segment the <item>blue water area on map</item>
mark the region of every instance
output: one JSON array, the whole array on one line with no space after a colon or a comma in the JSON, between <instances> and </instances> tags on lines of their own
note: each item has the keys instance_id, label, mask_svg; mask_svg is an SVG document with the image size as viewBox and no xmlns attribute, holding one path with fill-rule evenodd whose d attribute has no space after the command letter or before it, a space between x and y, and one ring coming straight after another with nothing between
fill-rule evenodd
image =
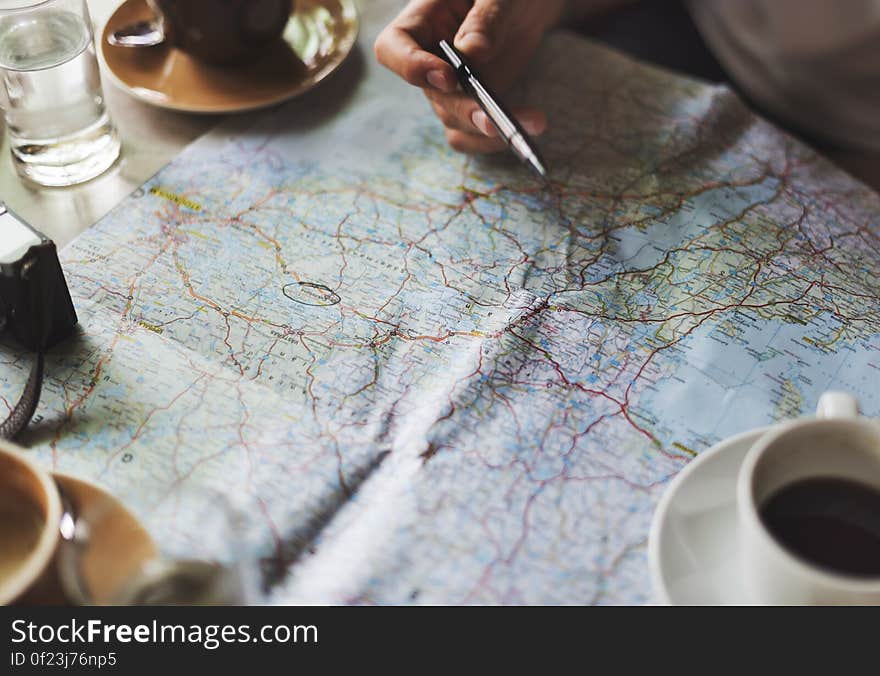
<instances>
[{"instance_id":1,"label":"blue water area on map","mask_svg":"<svg viewBox=\"0 0 880 676\"><path fill-rule=\"evenodd\" d=\"M675 378L667 378L657 384L657 389L639 400L640 409L648 410L667 427L664 441L694 444L698 451L701 438L714 442L734 434L779 421L777 402L784 381L799 415L812 415L823 391L834 389L863 393L860 402L863 414L874 416L880 415L880 399L876 386L880 371L880 337L874 337L872 350L855 350L843 344L836 353L816 349L803 341L809 328L780 320L760 320L748 324L738 341L724 336L725 344L719 343L717 324L706 323L695 331L681 344L685 354L672 357Z\"/></svg>"}]
</instances>

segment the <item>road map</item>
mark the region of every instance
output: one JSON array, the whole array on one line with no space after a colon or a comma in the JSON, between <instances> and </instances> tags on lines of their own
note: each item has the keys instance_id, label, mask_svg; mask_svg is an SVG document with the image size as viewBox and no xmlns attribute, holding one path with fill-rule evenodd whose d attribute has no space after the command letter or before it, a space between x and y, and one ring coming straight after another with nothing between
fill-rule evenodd
<instances>
[{"instance_id":1,"label":"road map","mask_svg":"<svg viewBox=\"0 0 880 676\"><path fill-rule=\"evenodd\" d=\"M728 435L812 411L823 389L852 391L868 415L880 415L880 197L750 111L729 90L657 70L568 33L550 36L516 96L545 106L552 128L540 143L554 178L545 188L511 157L476 159L452 152L421 94L374 65L363 52L319 92L201 139L62 252L63 263L81 321L80 335L52 354L39 419L21 442L46 466L96 480L121 497L146 522L161 544L182 538L197 551L210 525L180 507L182 496L209 489L244 512L240 553L260 560L270 599L280 602L379 603L639 603L651 600L645 547L652 512L666 485L692 458ZM5 349L0 414L19 392L30 362Z\"/></svg>"}]
</instances>

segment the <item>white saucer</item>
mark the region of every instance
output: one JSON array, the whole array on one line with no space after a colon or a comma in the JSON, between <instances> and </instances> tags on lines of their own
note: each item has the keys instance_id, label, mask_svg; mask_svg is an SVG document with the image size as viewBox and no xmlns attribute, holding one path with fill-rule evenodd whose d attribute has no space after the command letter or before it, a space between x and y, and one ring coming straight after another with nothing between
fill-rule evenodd
<instances>
[{"instance_id":1,"label":"white saucer","mask_svg":"<svg viewBox=\"0 0 880 676\"><path fill-rule=\"evenodd\" d=\"M771 428L763 427L732 437L717 444L694 459L670 484L656 508L649 537L649 561L655 602L663 604L704 604L737 605L751 603L741 582L735 498L738 471L747 453L757 439Z\"/></svg>"}]
</instances>

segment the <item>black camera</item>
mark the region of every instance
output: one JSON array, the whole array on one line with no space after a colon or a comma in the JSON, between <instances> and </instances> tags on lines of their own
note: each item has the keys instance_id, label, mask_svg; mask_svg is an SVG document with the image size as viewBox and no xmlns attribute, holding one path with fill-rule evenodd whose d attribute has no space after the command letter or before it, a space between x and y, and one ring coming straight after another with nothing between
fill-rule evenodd
<instances>
[{"instance_id":1,"label":"black camera","mask_svg":"<svg viewBox=\"0 0 880 676\"><path fill-rule=\"evenodd\" d=\"M46 350L70 335L77 321L76 315L53 242L27 225L0 202L0 331L8 331L22 347L35 352Z\"/></svg>"},{"instance_id":2,"label":"black camera","mask_svg":"<svg viewBox=\"0 0 880 676\"><path fill-rule=\"evenodd\" d=\"M9 334L22 347L37 354L25 391L9 418L0 424L0 438L13 438L26 426L32 416L38 402L42 378L44 352L71 334L77 322L77 318L53 242L27 225L0 202L0 333Z\"/></svg>"}]
</instances>

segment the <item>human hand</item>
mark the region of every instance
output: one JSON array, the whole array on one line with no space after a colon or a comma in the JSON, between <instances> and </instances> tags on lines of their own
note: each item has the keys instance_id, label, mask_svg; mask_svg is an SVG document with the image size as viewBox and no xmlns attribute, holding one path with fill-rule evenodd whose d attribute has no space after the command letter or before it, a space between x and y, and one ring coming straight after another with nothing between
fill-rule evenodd
<instances>
[{"instance_id":1,"label":"human hand","mask_svg":"<svg viewBox=\"0 0 880 676\"><path fill-rule=\"evenodd\" d=\"M437 115L444 124L448 142L456 150L469 153L496 152L507 147L488 118L472 98L458 90L455 71L444 59L432 53L441 39L449 40L475 65L490 87L500 92L513 84L535 52L544 33L558 21L565 7L566 0L412 0L380 34L374 47L378 61L408 82L423 89ZM530 135L539 135L545 131L547 123L545 113L533 108L515 108L511 111Z\"/></svg>"}]
</instances>

